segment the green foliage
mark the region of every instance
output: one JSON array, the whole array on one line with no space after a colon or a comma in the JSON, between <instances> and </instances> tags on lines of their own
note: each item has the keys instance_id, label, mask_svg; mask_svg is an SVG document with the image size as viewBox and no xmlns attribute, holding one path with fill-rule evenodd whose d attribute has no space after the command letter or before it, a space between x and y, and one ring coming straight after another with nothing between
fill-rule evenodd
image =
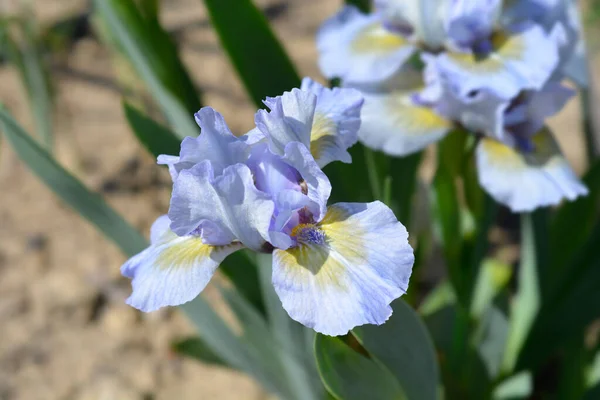
<instances>
[{"instance_id":1,"label":"green foliage","mask_svg":"<svg viewBox=\"0 0 600 400\"><path fill-rule=\"evenodd\" d=\"M190 337L174 342L172 345L172 350L177 353L193 358L204 363L224 367L229 367L229 365L219 357L207 343L203 341L201 337Z\"/></svg>"},{"instance_id":2,"label":"green foliage","mask_svg":"<svg viewBox=\"0 0 600 400\"><path fill-rule=\"evenodd\" d=\"M41 37L38 32L35 20L28 14L27 16L13 21L0 19L0 47L12 64L16 67L26 92L32 115L36 125L37 134L46 149L52 152L53 142L53 96L50 77L41 45ZM11 27L18 33L21 40L17 41L11 31Z\"/></svg>"},{"instance_id":3,"label":"green foliage","mask_svg":"<svg viewBox=\"0 0 600 400\"><path fill-rule=\"evenodd\" d=\"M371 0L346 0L346 4L353 5L359 8L362 12L366 13L370 11L371 9Z\"/></svg>"},{"instance_id":4,"label":"green foliage","mask_svg":"<svg viewBox=\"0 0 600 400\"><path fill-rule=\"evenodd\" d=\"M170 130L156 122L128 103L124 101L123 106L126 118L133 132L141 143L152 155L156 157L161 154L175 155L179 153L181 142Z\"/></svg>"},{"instance_id":5,"label":"green foliage","mask_svg":"<svg viewBox=\"0 0 600 400\"><path fill-rule=\"evenodd\" d=\"M262 100L268 96L275 96L299 86L300 80L295 68L281 45L273 33L265 17L250 0L203 0L210 15L211 22L218 35L222 45L245 86L249 96L257 107L262 107Z\"/></svg>"},{"instance_id":6,"label":"green foliage","mask_svg":"<svg viewBox=\"0 0 600 400\"><path fill-rule=\"evenodd\" d=\"M189 75L179 58L177 49L156 18L148 18L140 11L132 0L96 0L95 5L105 27L105 32L110 39L127 58L148 87L176 134L181 138L188 136L197 136L198 132L192 117L193 113L199 109L201 105L199 96Z\"/></svg>"},{"instance_id":7,"label":"green foliage","mask_svg":"<svg viewBox=\"0 0 600 400\"><path fill-rule=\"evenodd\" d=\"M393 316L382 326L365 325L340 339L319 335L288 318L271 284L271 256L240 251L228 257L219 269L233 285L220 289L223 300L236 321L235 328L223 320L208 301L200 297L181 307L198 329L198 336L173 343L173 351L206 363L231 368L250 375L270 393L284 399L321 399L329 395L337 399L471 399L582 398L589 400L600 397L600 356L584 337L588 326L598 318L600 282L600 162L596 160L584 178L591 194L553 210L542 210L522 216L519 265L510 265L493 257L489 250L489 231L497 220L499 206L480 188L475 167L475 136L458 128L438 145L438 166L430 193L436 237L418 233L419 266L431 248L440 253L447 273L428 294L421 288L419 276L413 275L408 301L416 303L425 295L417 313L401 299L393 302ZM139 141L152 154L178 154L181 138L199 134L191 115L201 107L201 99L171 37L161 25L159 0L94 0L103 38L135 69L169 125L165 126L125 100L123 105L127 121ZM95 193L91 192L52 158L51 92L40 35L31 21L19 25L22 40L15 41L6 21L1 21L0 36L4 42L3 50L20 72L44 147L33 140L4 109L0 109L0 129L18 155L52 190L130 256L147 246L147 241ZM250 0L204 0L210 19L226 52L253 102L261 108L264 97L277 95L301 84L298 73L263 15ZM394 159L358 144L351 149L353 164L333 163L324 169L334 185L330 202L382 200L392 208L401 222L409 227L415 219L413 204L422 154ZM370 6L369 0L346 1L366 11ZM541 378L549 370L554 372L554 382L546 383ZM584 115L588 139L592 137L589 114ZM584 92L585 109L590 107L590 92ZM588 140L590 161L597 154Z\"/></svg>"},{"instance_id":8,"label":"green foliage","mask_svg":"<svg viewBox=\"0 0 600 400\"><path fill-rule=\"evenodd\" d=\"M322 380L330 394L336 399L360 400L364 399L383 400L393 399L398 400L407 400L406 396L390 371L378 362L354 350L340 338L326 336L318 334L315 341L315 355Z\"/></svg>"},{"instance_id":9,"label":"green foliage","mask_svg":"<svg viewBox=\"0 0 600 400\"><path fill-rule=\"evenodd\" d=\"M9 142L21 160L52 190L66 203L95 225L103 233L111 240L127 255L133 255L144 249L147 245L146 240L108 205L104 201L99 195L91 192L76 178L59 165L48 152L38 145L15 121L1 105L0 107L0 127Z\"/></svg>"},{"instance_id":10,"label":"green foliage","mask_svg":"<svg viewBox=\"0 0 600 400\"><path fill-rule=\"evenodd\" d=\"M383 326L366 325L355 329L354 334L365 349L394 375L409 400L434 400L438 398L439 374L435 351L432 340L424 324L414 310L399 298L392 305L394 312L388 321Z\"/></svg>"}]
</instances>

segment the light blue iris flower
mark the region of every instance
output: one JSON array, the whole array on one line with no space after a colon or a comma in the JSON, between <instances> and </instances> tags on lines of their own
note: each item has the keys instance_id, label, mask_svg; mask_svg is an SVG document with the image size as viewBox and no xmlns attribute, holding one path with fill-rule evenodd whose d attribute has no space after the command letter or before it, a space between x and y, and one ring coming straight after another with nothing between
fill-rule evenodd
<instances>
[{"instance_id":1,"label":"light blue iris flower","mask_svg":"<svg viewBox=\"0 0 600 400\"><path fill-rule=\"evenodd\" d=\"M351 161L346 149L356 142L363 99L355 89L328 89L306 78L301 88L264 101L270 111L261 110L255 115L256 128L240 138L232 134L220 114L209 108L202 109L195 115L201 129L200 137L184 139L179 157L159 156L159 163L168 165L174 182L169 214L161 217L152 226L150 247L127 261L121 268L123 275L132 279L133 292L126 302L140 310L152 311L161 307L178 305L194 299L206 286L220 263L230 254L243 248L273 254L273 284L289 317L324 334L340 336L359 324L383 324L393 312L389 304L406 292L414 259L407 232L388 207L379 202L364 204L340 203L326 207L332 186L320 167L334 160Z\"/></svg>"},{"instance_id":2,"label":"light blue iris flower","mask_svg":"<svg viewBox=\"0 0 600 400\"><path fill-rule=\"evenodd\" d=\"M545 119L557 113L573 93L559 84L573 66L576 51L573 47L579 33L575 8L570 0L378 0L373 14L365 15L352 7L346 7L324 23L317 36L321 69L328 78L340 77L344 87L356 87L365 97L359 139L367 146L394 156L405 156L441 139L455 128L463 128L476 134L479 139L476 152L480 184L498 201L519 212L556 204L565 199L571 200L587 192L562 155L555 141L544 127ZM399 62L394 57L401 49L410 50L410 55ZM382 65L369 71L375 59Z\"/></svg>"}]
</instances>

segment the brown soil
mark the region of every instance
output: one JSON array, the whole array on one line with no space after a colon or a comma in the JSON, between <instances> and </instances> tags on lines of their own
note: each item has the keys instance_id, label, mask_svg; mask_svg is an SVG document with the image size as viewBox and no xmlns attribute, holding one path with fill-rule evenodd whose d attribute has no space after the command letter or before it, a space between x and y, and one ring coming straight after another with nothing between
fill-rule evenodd
<instances>
[{"instance_id":1,"label":"brown soil","mask_svg":"<svg viewBox=\"0 0 600 400\"><path fill-rule=\"evenodd\" d=\"M232 371L180 358L168 350L171 340L194 333L190 323L174 309L143 315L123 303L130 290L129 282L120 276L119 267L125 259L118 249L53 195L17 158L3 141L0 147L0 394L0 400L50 399L263 399L268 397L251 379ZM133 225L145 233L156 217L167 210L170 178L140 146L129 130L121 110L120 95L114 84L114 66L107 51L94 40L86 39L77 43L60 63L62 72L56 72L54 81L57 92L56 127L56 156L60 163L77 176L90 188L99 192ZM171 0L164 2L164 23L171 28L187 26L180 36L183 57L204 95L204 102L222 112L233 131L243 133L252 126L254 111L207 22L201 0ZM273 19L274 27L303 75L319 77L313 34L321 21L334 12L341 1L333 0L299 0L283 2L257 1L262 6L282 4ZM582 141L578 126L578 101L572 101L563 113L552 121L567 155L579 171L583 170ZM0 70L0 99L28 129L33 130L32 120L16 72L3 66ZM82 10L86 2L82 0L57 1L37 0L34 4L37 15L44 25ZM5 1L0 3L0 12L14 10L18 1ZM93 81L82 79L82 75L96 77Z\"/></svg>"}]
</instances>

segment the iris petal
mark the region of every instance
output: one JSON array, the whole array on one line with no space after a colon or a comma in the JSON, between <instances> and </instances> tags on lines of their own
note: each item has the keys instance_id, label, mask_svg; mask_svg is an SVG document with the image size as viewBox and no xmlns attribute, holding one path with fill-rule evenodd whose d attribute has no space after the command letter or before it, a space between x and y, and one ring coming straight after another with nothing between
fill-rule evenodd
<instances>
[{"instance_id":1,"label":"iris petal","mask_svg":"<svg viewBox=\"0 0 600 400\"><path fill-rule=\"evenodd\" d=\"M492 39L494 50L489 54L484 56L468 53L443 53L437 56L436 62L440 72L458 88L458 94L464 98L476 90L487 89L505 99L514 98L521 90L539 90L551 76L558 63L558 44L553 36L545 33L541 26L533 25L519 32L511 35L495 34Z\"/></svg>"},{"instance_id":2,"label":"iris petal","mask_svg":"<svg viewBox=\"0 0 600 400\"><path fill-rule=\"evenodd\" d=\"M226 167L246 160L250 147L241 139L236 137L229 129L222 115L210 107L204 107L195 114L195 119L201 129L201 133L197 138L187 137L182 141L180 157L160 155L157 163L167 165L174 180L176 179L180 171L191 168L201 161L207 160L211 162L215 175L220 175Z\"/></svg>"},{"instance_id":3,"label":"iris petal","mask_svg":"<svg viewBox=\"0 0 600 400\"><path fill-rule=\"evenodd\" d=\"M152 227L151 244L146 250L131 258L122 266L121 271L124 276L131 278L133 291L126 303L145 312L153 311L165 306L176 306L192 300L204 289L218 266L227 256L243 247L240 243L234 243L223 246L211 246L203 243L198 236L187 236L181 237L176 235L168 229L169 221L166 216L161 216Z\"/></svg>"},{"instance_id":4,"label":"iris petal","mask_svg":"<svg viewBox=\"0 0 600 400\"><path fill-rule=\"evenodd\" d=\"M310 151L321 168L333 161L339 160L350 164L351 158L347 150L359 140L357 136L361 121L360 114L364 99L358 90L347 88L336 88L330 89L308 78L303 78L301 90L309 91L317 96L317 101L310 139Z\"/></svg>"},{"instance_id":5,"label":"iris petal","mask_svg":"<svg viewBox=\"0 0 600 400\"><path fill-rule=\"evenodd\" d=\"M336 15L325 22L317 34L317 45L320 55L319 65L324 75L329 78L339 77L348 85L380 82L392 76L411 57L415 50L400 34L388 30L383 26L381 18L377 15L364 15L356 7L346 6Z\"/></svg>"},{"instance_id":6,"label":"iris petal","mask_svg":"<svg viewBox=\"0 0 600 400\"><path fill-rule=\"evenodd\" d=\"M270 222L274 209L274 204L269 195L256 189L250 169L246 165L236 164L226 168L221 176L215 177L210 161L203 161L192 168L181 172L174 184L168 217L172 220L171 229L181 237L198 230L204 242L214 245L222 245L238 240L251 249L260 250L269 237L268 233Z\"/></svg>"},{"instance_id":7,"label":"iris petal","mask_svg":"<svg viewBox=\"0 0 600 400\"><path fill-rule=\"evenodd\" d=\"M560 153L558 146L548 131L544 130L532 137L534 148L533 152L528 153L516 150L499 142L485 138L481 140L476 151L479 181L484 188L499 202L508 206L513 212L528 212L540 207L559 204L564 199L573 200L578 197L587 194L588 190L574 173L566 160Z\"/></svg>"},{"instance_id":8,"label":"iris petal","mask_svg":"<svg viewBox=\"0 0 600 400\"><path fill-rule=\"evenodd\" d=\"M300 90L295 88L291 92L287 92L280 96L273 98L266 98L265 103L272 111L260 110L256 113L255 120L256 125L261 132L268 138L269 148L274 154L283 155L285 147L289 142L299 142L308 147L310 143L310 137L317 100L315 95L309 92Z\"/></svg>"},{"instance_id":9,"label":"iris petal","mask_svg":"<svg viewBox=\"0 0 600 400\"><path fill-rule=\"evenodd\" d=\"M388 154L398 156L403 156L420 150L429 144L437 141L444 137L452 127L452 123L437 114L428 107L413 104L412 97L417 92L407 91L395 91L390 93L380 94L365 94L365 103L363 107L361 128L359 132L359 140L370 148L383 151Z\"/></svg>"},{"instance_id":10,"label":"iris petal","mask_svg":"<svg viewBox=\"0 0 600 400\"><path fill-rule=\"evenodd\" d=\"M414 260L413 252L407 240L408 235L403 225L398 222L390 209L380 202L365 204L338 203L330 207L324 219L316 225L300 225L294 230L299 246L284 250L276 249L273 254L273 283L276 291L291 318L324 334L331 335L341 335L358 325L384 323L392 313L390 303L406 292Z\"/></svg>"}]
</instances>

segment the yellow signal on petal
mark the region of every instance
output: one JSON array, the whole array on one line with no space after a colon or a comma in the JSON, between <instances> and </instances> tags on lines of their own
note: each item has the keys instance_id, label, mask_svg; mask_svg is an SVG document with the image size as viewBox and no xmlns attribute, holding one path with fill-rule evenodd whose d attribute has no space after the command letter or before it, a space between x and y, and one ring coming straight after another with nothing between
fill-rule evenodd
<instances>
[{"instance_id":1,"label":"yellow signal on petal","mask_svg":"<svg viewBox=\"0 0 600 400\"><path fill-rule=\"evenodd\" d=\"M378 22L366 27L356 35L356 39L351 44L352 51L359 54L370 53L385 53L394 51L402 47L407 45L406 40L399 35L393 33L387 30Z\"/></svg>"},{"instance_id":2,"label":"yellow signal on petal","mask_svg":"<svg viewBox=\"0 0 600 400\"><path fill-rule=\"evenodd\" d=\"M233 247L242 248L241 244L237 243L221 246L215 246L204 244L200 237L193 237L183 237L175 239L166 246L159 254L155 262L157 268L163 270L173 268L192 268L199 262L204 259L211 257L213 253L219 252L228 249L232 249Z\"/></svg>"},{"instance_id":3,"label":"yellow signal on petal","mask_svg":"<svg viewBox=\"0 0 600 400\"><path fill-rule=\"evenodd\" d=\"M332 119L320 113L316 113L314 117L311 133L311 138L310 149L311 153L315 159L320 159L322 155L322 149L335 145L336 125Z\"/></svg>"},{"instance_id":4,"label":"yellow signal on petal","mask_svg":"<svg viewBox=\"0 0 600 400\"><path fill-rule=\"evenodd\" d=\"M436 131L442 129L451 129L452 123L434 112L430 108L414 105L410 100L410 95L416 92L401 92L396 95L389 96L384 105L389 116L396 121L398 126L402 126L404 134L417 136L424 134L428 134L432 131Z\"/></svg>"}]
</instances>

